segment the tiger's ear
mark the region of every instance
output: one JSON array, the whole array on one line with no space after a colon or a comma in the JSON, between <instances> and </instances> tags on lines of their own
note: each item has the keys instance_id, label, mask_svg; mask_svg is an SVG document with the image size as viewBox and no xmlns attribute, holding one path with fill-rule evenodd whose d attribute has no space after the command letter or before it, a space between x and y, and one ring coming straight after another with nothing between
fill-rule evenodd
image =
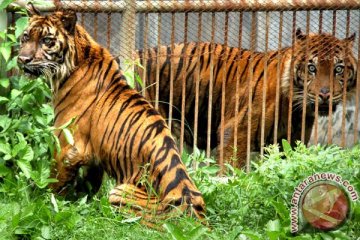
<instances>
[{"instance_id":1,"label":"tiger's ear","mask_svg":"<svg viewBox=\"0 0 360 240\"><path fill-rule=\"evenodd\" d=\"M33 17L31 16L37 15L41 15L40 11L37 8L36 10L35 6L30 2L26 4L26 9L28 16Z\"/></svg>"},{"instance_id":2,"label":"tiger's ear","mask_svg":"<svg viewBox=\"0 0 360 240\"><path fill-rule=\"evenodd\" d=\"M306 35L303 34L301 28L297 28L295 35L296 37L296 41L301 41L306 39Z\"/></svg>"},{"instance_id":3,"label":"tiger's ear","mask_svg":"<svg viewBox=\"0 0 360 240\"><path fill-rule=\"evenodd\" d=\"M74 33L77 20L77 16L75 12L73 11L72 11L63 12L63 13L61 17L61 21L65 30L72 34Z\"/></svg>"},{"instance_id":4,"label":"tiger's ear","mask_svg":"<svg viewBox=\"0 0 360 240\"><path fill-rule=\"evenodd\" d=\"M352 35L344 39L343 40L348 47L351 48L353 47L356 36L356 35L355 31Z\"/></svg>"}]
</instances>

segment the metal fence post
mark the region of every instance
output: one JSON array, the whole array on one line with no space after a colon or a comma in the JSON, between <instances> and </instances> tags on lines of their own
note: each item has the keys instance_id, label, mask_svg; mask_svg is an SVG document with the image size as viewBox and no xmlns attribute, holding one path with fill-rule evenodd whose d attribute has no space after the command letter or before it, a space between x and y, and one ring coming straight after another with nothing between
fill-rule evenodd
<instances>
[{"instance_id":1,"label":"metal fence post","mask_svg":"<svg viewBox=\"0 0 360 240\"><path fill-rule=\"evenodd\" d=\"M120 33L120 60L121 64L120 64L122 69L125 69L124 62L124 60L128 59L132 59L132 54L134 53L135 49L135 33L136 25L135 27L136 21L136 0L125 0L125 8L122 15L122 19ZM134 70L133 66L129 70L133 72Z\"/></svg>"}]
</instances>

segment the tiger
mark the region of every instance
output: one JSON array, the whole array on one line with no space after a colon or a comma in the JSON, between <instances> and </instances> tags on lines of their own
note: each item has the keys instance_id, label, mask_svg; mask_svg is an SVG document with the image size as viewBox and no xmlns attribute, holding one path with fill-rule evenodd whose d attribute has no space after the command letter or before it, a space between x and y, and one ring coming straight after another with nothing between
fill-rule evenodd
<instances>
[{"instance_id":1,"label":"tiger","mask_svg":"<svg viewBox=\"0 0 360 240\"><path fill-rule=\"evenodd\" d=\"M265 79L267 75L265 109L264 116L265 120L264 139L265 144L272 144L287 138L289 104L292 100L290 145L295 146L297 140L301 139L301 124L303 108L306 113L304 117L306 121L304 141L308 143L314 122L316 99L318 95L318 116L325 116L329 115L330 91L332 91L332 112L342 100L345 91L350 95L354 92L356 83L357 61L353 54L352 49L356 34L340 39L326 33L317 34L313 33L304 34L300 28L295 31L294 43L290 46L265 53L208 42L199 42L177 43L173 45L165 45L136 51L134 58L139 59L144 68L137 67L136 71L139 76L144 76L145 90L145 96L152 101L156 101L156 79L159 74L159 110L165 118L169 117L169 104L172 103L172 119L177 120L172 123L172 133L179 138L179 122L182 110L185 115L186 126L184 133L184 141L192 147L195 116L195 102L198 101L198 125L196 142L199 149L206 149L207 141L209 89L213 88L212 95L211 136L210 145L211 149L215 149L218 160L220 155L221 123L222 98L224 97L225 108L224 112L223 153L224 160L238 167L243 167L247 156L247 142L249 107L249 90L251 94L251 110L250 151L257 152L261 149L261 129L263 89ZM279 90L278 125L275 120L277 87ZM171 103L169 91L172 77L173 81L173 94ZM196 101L195 93L196 81L199 85L199 97ZM304 91L305 85L307 90L306 99L306 108L303 107ZM210 87L211 64L213 68L213 83ZM182 99L182 84L185 84L185 99ZM222 86L225 80L225 96L223 96ZM275 140L273 134L277 126L277 137ZM185 101L185 108L182 109L182 101ZM333 75L333 86L331 86L331 75ZM237 140L233 131L237 129ZM291 86L293 95L290 101ZM252 82L250 90L249 86L248 81Z\"/></svg>"},{"instance_id":2,"label":"tiger","mask_svg":"<svg viewBox=\"0 0 360 240\"><path fill-rule=\"evenodd\" d=\"M357 136L357 141L355 141L355 134L360 137L360 122L358 121L356 126L356 119L360 120L360 114L356 110L356 100L354 97L349 99L346 103L345 111L341 104L338 109L334 112L331 118L331 123L327 117L320 117L316 129L314 125L313 127L311 137L308 143L309 145L320 144L324 145L329 143L329 124L331 124L331 144L334 144L348 148L350 148L359 143L359 139ZM344 123L345 127L344 129L344 134L342 128L343 120L343 113L345 116ZM345 141L342 140L343 134L345 135Z\"/></svg>"},{"instance_id":3,"label":"tiger","mask_svg":"<svg viewBox=\"0 0 360 240\"><path fill-rule=\"evenodd\" d=\"M67 141L63 131L56 132L60 142L61 151L55 153L55 162L51 176L58 180L49 186L54 192L66 197L79 178L80 167L86 170L82 180L91 184L95 193L98 191L105 173L115 180L116 184L109 194L109 201L111 205L151 220L157 217L165 217L181 214L192 215L200 219L205 218L205 205L201 192L197 189L180 157L176 144L165 121L158 111L135 90L128 85L116 58L112 56L108 50L97 43L77 21L77 14L73 11L56 11L43 16L31 3L27 8L29 19L29 24L20 37L20 45L18 57L18 63L24 73L33 77L44 76L51 84L53 95L52 101L55 116L54 121L55 129L74 119L70 127L74 141ZM85 189L80 187L74 190Z\"/></svg>"}]
</instances>

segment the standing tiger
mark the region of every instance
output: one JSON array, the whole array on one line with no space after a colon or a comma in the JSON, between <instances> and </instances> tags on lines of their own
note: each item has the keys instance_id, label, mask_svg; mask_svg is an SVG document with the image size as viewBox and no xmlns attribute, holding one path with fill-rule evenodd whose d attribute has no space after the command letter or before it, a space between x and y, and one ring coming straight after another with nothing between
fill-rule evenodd
<instances>
[{"instance_id":1,"label":"standing tiger","mask_svg":"<svg viewBox=\"0 0 360 240\"><path fill-rule=\"evenodd\" d=\"M156 87L150 87L156 83L156 76L158 71L160 78L159 111L168 118L169 106L170 98L169 94L171 70L173 74L173 118L179 120L182 107L182 88L183 78L186 82L185 98L185 117L187 125L185 130L184 139L189 145L193 144L192 134L194 123L195 95L195 81L199 75L199 105L197 146L201 149L205 149L207 141L207 123L211 61L213 65L213 85L211 131L211 149L217 148L219 156L219 146L221 117L222 83L226 81L224 125L224 160L230 160L234 155L234 144L236 148L236 166L243 166L246 158L248 123L248 79L251 78L252 103L251 122L251 150L256 151L260 150L263 88L265 76L267 74L265 117L265 144L274 143L273 135L275 126L275 111L278 65L280 70L280 77L279 116L277 141L287 137L290 85L291 80L293 84L291 139L292 145L301 138L301 122L303 109L304 89L304 83L307 83L305 142L308 142L315 117L315 100L318 93L318 112L320 116L328 116L329 108L330 90L333 89L332 105L334 110L342 99L344 86L349 93L355 89L356 75L356 60L351 51L356 34L342 40L328 34L313 34L305 35L298 28L294 46L266 53L249 51L244 49L226 47L220 44L198 43L176 44L172 51L171 46L163 46L137 52L137 57L145 67L146 73L147 98L155 101ZM178 125L175 121L172 128L175 135L179 135ZM234 126L236 122L238 138L234 140ZM143 69L137 68L139 75L143 76ZM236 100L236 91L239 91L239 101ZM235 120L235 111L237 105L238 116ZM333 86L331 86L331 75L333 75ZM267 71L265 72L265 61L267 61ZM239 89L235 88L239 80ZM293 75L290 67L294 66ZM197 65L200 69L198 75ZM293 65L291 65L293 55Z\"/></svg>"},{"instance_id":2,"label":"standing tiger","mask_svg":"<svg viewBox=\"0 0 360 240\"><path fill-rule=\"evenodd\" d=\"M163 118L141 95L129 87L116 61L107 50L94 41L82 27L76 24L77 18L74 12L57 12L43 16L30 4L28 8L30 18L29 25L22 34L18 61L25 73L34 76L44 75L51 83L54 92L53 101L55 113L55 126L59 127L74 118L73 129L74 144L68 144L62 132L58 133L62 151L56 154L56 162L53 174L59 181L51 185L52 189L61 194L67 194L70 185L74 185L80 167L88 168L88 174L85 178L92 184L95 192L99 189L104 171L116 180L116 186L110 193L110 204L121 207L125 205L138 214L143 212L145 217L167 216L179 210L183 212L190 210L199 218L203 218L205 205L202 196L190 178L182 161L175 143ZM144 185L144 178L147 182L150 186Z\"/></svg>"}]
</instances>

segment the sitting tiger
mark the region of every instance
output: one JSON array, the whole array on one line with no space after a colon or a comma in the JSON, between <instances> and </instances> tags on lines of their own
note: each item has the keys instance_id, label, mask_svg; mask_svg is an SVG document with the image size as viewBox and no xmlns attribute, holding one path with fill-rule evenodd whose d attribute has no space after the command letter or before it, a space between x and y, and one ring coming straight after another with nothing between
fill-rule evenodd
<instances>
[{"instance_id":1,"label":"sitting tiger","mask_svg":"<svg viewBox=\"0 0 360 240\"><path fill-rule=\"evenodd\" d=\"M109 201L113 205L121 207L126 206L132 211L151 220L158 215L164 217L186 211L200 218L204 217L205 206L202 196L190 178L184 165L181 160L177 147L163 118L137 91L130 88L115 58L111 56L108 50L96 43L86 31L76 23L77 17L74 12L57 12L47 15L42 15L30 4L27 9L30 17L29 24L22 35L18 59L19 64L25 73L34 76L44 75L51 83L54 92L53 103L55 114L55 126L59 127L74 118L73 129L74 145L67 142L62 131L58 133L62 151L56 154L56 162L53 175L58 181L50 186L54 191L65 195L76 179L80 167L85 167L89 174L85 177L97 191L100 187L104 171L116 180L116 186L110 193Z\"/></svg>"},{"instance_id":2,"label":"sitting tiger","mask_svg":"<svg viewBox=\"0 0 360 240\"><path fill-rule=\"evenodd\" d=\"M287 138L290 85L292 80L293 88L291 135L291 143L293 146L296 140L301 140L301 124L302 118L305 80L307 85L305 142L308 142L315 117L315 100L318 93L318 112L320 116L328 116L329 108L330 91L333 91L332 103L333 111L342 100L343 90L346 85L346 91L351 92L355 89L356 71L356 60L352 52L355 34L345 39L341 40L329 34L303 34L299 28L296 32L296 39L293 47L287 47L277 51L271 51L266 54L262 52L254 52L244 49L225 47L219 44L199 43L176 44L172 51L171 46L164 46L137 52L136 58L140 58L140 63L145 66L146 86L146 96L151 100L155 101L156 87L150 87L156 84L157 71L160 77L159 92L159 110L164 116L168 117L170 98L169 94L171 71L173 75L173 119L179 120L181 111L185 112L186 126L184 138L188 145L193 145L192 133L194 124L195 94L196 78L199 82L199 103L197 147L205 150L207 142L207 124L209 97L211 62L213 66L213 80L211 134L211 149L217 148L219 157L219 145L221 120L222 92L222 82L226 81L224 125L224 159L228 161L234 157L237 161L233 164L239 167L244 165L247 150L248 114L249 109L248 104L249 94L248 81L251 77L252 106L251 115L251 151L259 151L261 142L261 128L264 76L267 75L264 138L266 144L272 144L275 126L275 111L278 65L280 69L280 76L279 87L280 91L278 111L279 115L277 141ZM182 86L185 80L185 109L182 109ZM172 130L175 135L179 136L178 124L174 121ZM140 76L144 75L143 69L138 67L137 71ZM234 126L237 126L237 139L234 139ZM291 69L292 54L293 55L293 75ZM236 106L239 112L235 120L235 112ZM333 74L333 86L331 87L331 76ZM267 61L267 70L265 73L265 61ZM236 90L240 98L236 99ZM175 63L171 69L171 62ZM200 71L196 70L199 64Z\"/></svg>"}]
</instances>

